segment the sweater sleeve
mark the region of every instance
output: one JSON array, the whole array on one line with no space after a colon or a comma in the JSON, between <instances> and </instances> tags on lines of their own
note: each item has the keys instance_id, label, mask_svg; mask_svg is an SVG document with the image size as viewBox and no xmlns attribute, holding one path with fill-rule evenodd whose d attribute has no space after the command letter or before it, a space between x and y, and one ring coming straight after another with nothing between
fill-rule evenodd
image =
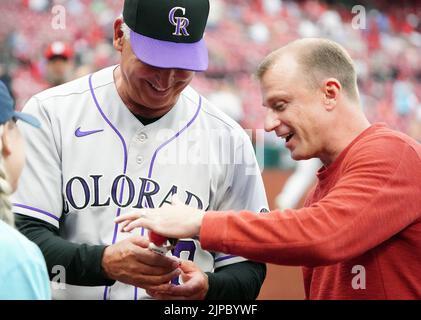
<instances>
[{"instance_id":1,"label":"sweater sleeve","mask_svg":"<svg viewBox=\"0 0 421 320\"><path fill-rule=\"evenodd\" d=\"M257 215L251 212L209 212L205 215L200 232L200 240L204 249L221 251L227 253L240 255L252 260L287 265L319 266L332 264L353 258L382 243L421 218L421 161L418 153L413 147L396 139L388 142L388 148L375 142L365 146L341 172L341 176L327 194L309 207L297 210L273 211L266 214Z\"/></svg>"}]
</instances>

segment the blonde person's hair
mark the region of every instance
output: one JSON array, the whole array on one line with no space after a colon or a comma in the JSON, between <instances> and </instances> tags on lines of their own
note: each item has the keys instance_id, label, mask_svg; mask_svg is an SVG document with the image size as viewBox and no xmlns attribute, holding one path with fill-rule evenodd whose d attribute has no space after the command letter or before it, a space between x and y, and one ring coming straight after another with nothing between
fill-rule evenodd
<instances>
[{"instance_id":1,"label":"blonde person's hair","mask_svg":"<svg viewBox=\"0 0 421 320\"><path fill-rule=\"evenodd\" d=\"M11 187L9 183L6 179L6 173L0 151L0 220L1 220L14 227L14 217L12 211L12 207L10 199ZM0 128L0 139L4 129L3 124Z\"/></svg>"}]
</instances>

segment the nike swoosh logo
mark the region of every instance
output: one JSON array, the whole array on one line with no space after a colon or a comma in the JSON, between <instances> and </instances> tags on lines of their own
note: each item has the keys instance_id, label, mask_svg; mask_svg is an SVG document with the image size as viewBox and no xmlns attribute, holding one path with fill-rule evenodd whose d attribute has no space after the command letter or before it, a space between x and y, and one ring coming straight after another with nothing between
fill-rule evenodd
<instances>
[{"instance_id":1,"label":"nike swoosh logo","mask_svg":"<svg viewBox=\"0 0 421 320\"><path fill-rule=\"evenodd\" d=\"M81 127L80 127L76 129L75 134L76 137L83 137L87 136L104 131L103 129L99 130L87 131L81 131Z\"/></svg>"}]
</instances>

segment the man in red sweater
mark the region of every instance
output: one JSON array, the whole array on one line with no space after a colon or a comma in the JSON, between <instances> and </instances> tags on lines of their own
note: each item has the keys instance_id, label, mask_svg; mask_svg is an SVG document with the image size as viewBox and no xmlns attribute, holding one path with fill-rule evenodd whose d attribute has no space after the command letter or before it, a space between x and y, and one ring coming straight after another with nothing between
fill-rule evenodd
<instances>
[{"instance_id":1,"label":"man in red sweater","mask_svg":"<svg viewBox=\"0 0 421 320\"><path fill-rule=\"evenodd\" d=\"M284 139L293 159L297 160L319 158L324 165L317 173L318 183L308 196L304 208L297 210L273 211L261 214L250 212L202 212L179 203L157 209L146 209L120 218L126 231L141 226L173 239L199 235L203 248L242 256L254 260L285 265L303 266L307 299L421 299L421 145L414 140L381 124L370 124L363 113L359 98L353 62L344 49L332 41L321 39L306 39L293 42L267 56L259 67L257 75L260 80L264 106L267 110L265 129ZM164 286L161 291L177 293L189 288Z\"/></svg>"}]
</instances>

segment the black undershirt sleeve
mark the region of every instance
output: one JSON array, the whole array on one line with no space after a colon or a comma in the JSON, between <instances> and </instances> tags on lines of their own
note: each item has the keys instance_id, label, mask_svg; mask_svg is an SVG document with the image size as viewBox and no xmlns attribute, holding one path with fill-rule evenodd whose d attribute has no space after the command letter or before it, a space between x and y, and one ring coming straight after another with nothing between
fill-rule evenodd
<instances>
[{"instance_id":1,"label":"black undershirt sleeve","mask_svg":"<svg viewBox=\"0 0 421 320\"><path fill-rule=\"evenodd\" d=\"M249 261L243 261L245 262L236 263L216 269L214 273L207 273L209 281L209 289L205 300L255 300L259 293L262 285L266 276L266 264Z\"/></svg>"},{"instance_id":2,"label":"black undershirt sleeve","mask_svg":"<svg viewBox=\"0 0 421 320\"><path fill-rule=\"evenodd\" d=\"M39 246L45 258L50 278L51 280L58 274L52 273L54 266L61 266L65 268L67 284L83 286L112 286L116 281L106 278L101 267L102 257L106 245L96 245L78 244L70 242L60 237L58 229L52 225L44 221L32 217L15 214L15 220L16 226L22 234ZM264 281L266 273L266 268L265 264L248 261L246 261L219 268L213 273L207 273L209 281L209 288L206 299L211 300L221 300L225 299L242 300L251 300L256 298Z\"/></svg>"}]
</instances>

